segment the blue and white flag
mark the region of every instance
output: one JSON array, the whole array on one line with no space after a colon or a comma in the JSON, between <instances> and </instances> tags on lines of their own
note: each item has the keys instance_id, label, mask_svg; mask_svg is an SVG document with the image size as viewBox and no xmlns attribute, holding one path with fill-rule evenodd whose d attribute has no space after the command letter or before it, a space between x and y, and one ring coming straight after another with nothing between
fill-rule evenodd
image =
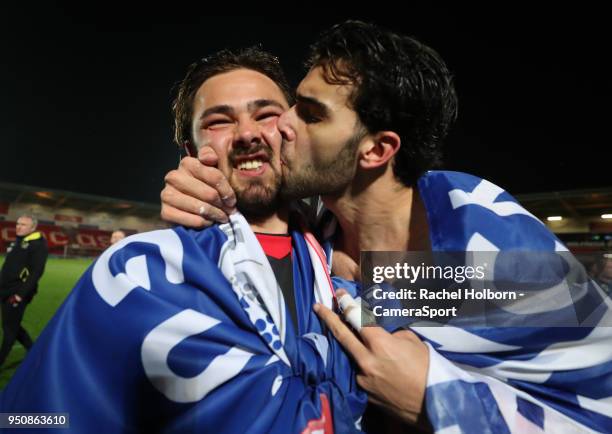
<instances>
[{"instance_id":1,"label":"blue and white flag","mask_svg":"<svg viewBox=\"0 0 612 434\"><path fill-rule=\"evenodd\" d=\"M591 281L577 292L563 285L564 275L558 276L558 286L549 287L557 274L549 268L551 256L560 256L563 262L572 256L558 239L537 219L501 188L483 179L464 173L445 171L430 171L419 180L418 187L427 212L432 250L447 252L499 252L495 272L497 276L510 275L515 281L526 280L535 288L528 303L518 302L504 312L508 324L519 324L522 319L529 319L529 324L551 324L552 319L558 319L560 324L580 324L582 327L417 327L411 328L429 345L430 357L426 395L427 415L436 433L555 433L612 432L612 305L609 298ZM345 288L351 283L334 278L336 286ZM549 261L533 261L536 256ZM535 256L524 252L537 252Z\"/></svg>"},{"instance_id":2,"label":"blue and white flag","mask_svg":"<svg viewBox=\"0 0 612 434\"><path fill-rule=\"evenodd\" d=\"M184 433L206 432L223 433L338 433L358 431L358 423L366 404L366 395L357 388L351 363L311 309L316 301L332 307L333 293L322 251L311 235L293 231L293 268L298 331L289 320L283 297L264 252L243 216L234 214L229 223L199 231L177 228L133 235L110 247L86 272L41 335L0 397L0 412L69 413L70 432L130 433L143 432Z\"/></svg>"}]
</instances>

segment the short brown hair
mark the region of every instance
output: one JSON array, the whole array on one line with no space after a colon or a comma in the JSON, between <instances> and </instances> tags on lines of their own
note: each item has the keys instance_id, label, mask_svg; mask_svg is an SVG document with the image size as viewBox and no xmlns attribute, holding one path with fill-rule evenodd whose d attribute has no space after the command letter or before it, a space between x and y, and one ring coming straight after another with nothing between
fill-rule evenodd
<instances>
[{"instance_id":1,"label":"short brown hair","mask_svg":"<svg viewBox=\"0 0 612 434\"><path fill-rule=\"evenodd\" d=\"M293 94L278 60L278 58L256 46L233 52L226 49L217 52L194 63L190 66L184 79L178 84L177 93L172 106L175 126L174 139L177 145L181 147L187 144L192 152L196 151L191 139L191 125L193 113L193 103L195 95L202 84L213 76L243 68L253 70L266 76L276 83L286 98L290 106L293 102Z\"/></svg>"}]
</instances>

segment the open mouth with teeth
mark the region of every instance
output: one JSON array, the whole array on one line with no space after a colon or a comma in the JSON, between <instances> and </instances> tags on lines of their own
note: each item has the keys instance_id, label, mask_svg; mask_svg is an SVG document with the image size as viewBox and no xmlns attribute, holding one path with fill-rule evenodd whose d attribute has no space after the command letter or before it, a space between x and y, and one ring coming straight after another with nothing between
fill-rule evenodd
<instances>
[{"instance_id":1,"label":"open mouth with teeth","mask_svg":"<svg viewBox=\"0 0 612 434\"><path fill-rule=\"evenodd\" d=\"M254 170L258 169L263 166L264 162L261 160L247 160L249 161L244 161L239 163L236 167L238 169L242 171L249 170Z\"/></svg>"},{"instance_id":2,"label":"open mouth with teeth","mask_svg":"<svg viewBox=\"0 0 612 434\"><path fill-rule=\"evenodd\" d=\"M230 161L234 170L239 176L250 177L258 177L263 175L270 166L270 161L272 156L270 152L265 149L259 149L255 148L248 152L233 153L230 157Z\"/></svg>"},{"instance_id":3,"label":"open mouth with teeth","mask_svg":"<svg viewBox=\"0 0 612 434\"><path fill-rule=\"evenodd\" d=\"M266 170L269 165L268 160L264 155L251 155L251 156L239 158L233 161L233 167L239 175L247 177L258 177L264 174Z\"/></svg>"}]
</instances>

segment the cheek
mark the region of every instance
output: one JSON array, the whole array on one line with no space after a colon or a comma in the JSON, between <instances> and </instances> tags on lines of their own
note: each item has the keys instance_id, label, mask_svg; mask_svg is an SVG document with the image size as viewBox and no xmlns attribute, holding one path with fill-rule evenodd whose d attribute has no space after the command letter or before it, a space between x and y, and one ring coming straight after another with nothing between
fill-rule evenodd
<instances>
[{"instance_id":1,"label":"cheek","mask_svg":"<svg viewBox=\"0 0 612 434\"><path fill-rule=\"evenodd\" d=\"M219 158L218 168L225 173L231 168L228 162L228 156L233 138L232 133L228 130L216 130L214 131L210 130L202 133L198 138L198 148L209 147L213 149Z\"/></svg>"},{"instance_id":2,"label":"cheek","mask_svg":"<svg viewBox=\"0 0 612 434\"><path fill-rule=\"evenodd\" d=\"M308 136L308 140L307 147L308 151L312 156L313 160L327 160L335 154L329 142L330 136L326 134L324 130L320 129L313 129Z\"/></svg>"},{"instance_id":3,"label":"cheek","mask_svg":"<svg viewBox=\"0 0 612 434\"><path fill-rule=\"evenodd\" d=\"M228 152L230 146L232 142L232 133L228 130L215 130L213 131L207 131L200 135L198 143L199 148L207 146L211 147L217 154L221 158L225 158Z\"/></svg>"},{"instance_id":4,"label":"cheek","mask_svg":"<svg viewBox=\"0 0 612 434\"><path fill-rule=\"evenodd\" d=\"M295 151L296 153L309 155L312 154L312 147L313 137L316 137L316 131L314 128L304 125L300 125L296 128Z\"/></svg>"},{"instance_id":5,"label":"cheek","mask_svg":"<svg viewBox=\"0 0 612 434\"><path fill-rule=\"evenodd\" d=\"M282 139L280 131L278 129L278 119L274 119L267 122L262 125L261 130L263 136L266 143L275 151L279 149L281 145Z\"/></svg>"},{"instance_id":6,"label":"cheek","mask_svg":"<svg viewBox=\"0 0 612 434\"><path fill-rule=\"evenodd\" d=\"M318 127L313 127L310 132L310 151L312 154L312 158L318 162L329 162L338 157L341 151L352 137L352 131L344 129L332 128L327 128L323 125Z\"/></svg>"}]
</instances>

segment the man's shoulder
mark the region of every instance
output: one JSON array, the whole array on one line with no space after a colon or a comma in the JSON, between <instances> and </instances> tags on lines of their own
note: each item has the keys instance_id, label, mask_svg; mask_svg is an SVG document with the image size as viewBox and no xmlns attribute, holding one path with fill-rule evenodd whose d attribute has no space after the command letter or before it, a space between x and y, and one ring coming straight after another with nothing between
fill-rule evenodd
<instances>
[{"instance_id":1,"label":"man's shoulder","mask_svg":"<svg viewBox=\"0 0 612 434\"><path fill-rule=\"evenodd\" d=\"M463 251L464 249L489 251L514 249L532 251L566 250L555 235L535 216L522 206L518 200L502 187L486 179L467 173L451 171L429 171L418 180L419 193L426 211L433 249Z\"/></svg>"},{"instance_id":2,"label":"man's shoulder","mask_svg":"<svg viewBox=\"0 0 612 434\"><path fill-rule=\"evenodd\" d=\"M47 249L47 241L45 237L42 232L36 231L24 237L21 243L21 247L29 251Z\"/></svg>"},{"instance_id":3,"label":"man's shoulder","mask_svg":"<svg viewBox=\"0 0 612 434\"><path fill-rule=\"evenodd\" d=\"M41 244L46 244L46 240L43 234L39 231L36 231L24 237L22 243L26 243L34 245Z\"/></svg>"}]
</instances>

